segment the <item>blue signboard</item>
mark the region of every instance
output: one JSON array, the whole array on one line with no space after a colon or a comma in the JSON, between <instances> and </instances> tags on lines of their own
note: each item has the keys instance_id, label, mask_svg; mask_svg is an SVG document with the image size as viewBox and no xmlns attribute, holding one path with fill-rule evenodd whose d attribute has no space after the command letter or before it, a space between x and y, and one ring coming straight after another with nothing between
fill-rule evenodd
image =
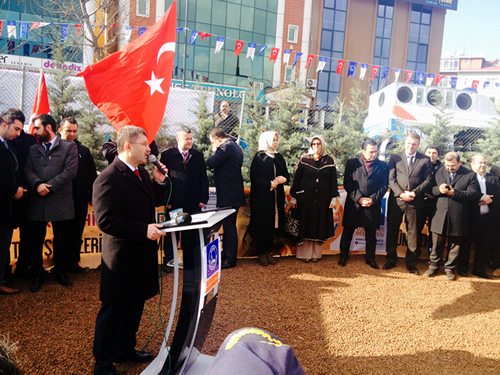
<instances>
[{"instance_id":1,"label":"blue signboard","mask_svg":"<svg viewBox=\"0 0 500 375\"><path fill-rule=\"evenodd\" d=\"M458 0L402 0L404 1L412 3L416 3L429 6L440 7L452 10L457 10Z\"/></svg>"},{"instance_id":2,"label":"blue signboard","mask_svg":"<svg viewBox=\"0 0 500 375\"><path fill-rule=\"evenodd\" d=\"M197 82L189 81L185 81L185 87L189 89L196 89L200 87L204 88L204 89L215 92L215 100L221 100L236 101L241 102L245 94L244 93L249 91L249 89L245 88L230 86L225 86L216 84ZM182 80L171 80L171 87L178 88L182 87ZM255 90L258 94L258 100L262 100L265 94L263 90Z\"/></svg>"}]
</instances>

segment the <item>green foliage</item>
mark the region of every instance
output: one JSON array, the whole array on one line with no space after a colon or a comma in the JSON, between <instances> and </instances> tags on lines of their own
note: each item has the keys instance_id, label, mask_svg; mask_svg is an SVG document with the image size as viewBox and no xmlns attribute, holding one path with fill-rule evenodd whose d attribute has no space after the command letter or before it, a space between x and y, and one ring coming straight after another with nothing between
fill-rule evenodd
<instances>
[{"instance_id":1,"label":"green foliage","mask_svg":"<svg viewBox=\"0 0 500 375\"><path fill-rule=\"evenodd\" d=\"M63 59L62 49L58 47L54 47L53 55L59 69L52 74L53 82L47 88L51 111L51 115L56 121L59 124L64 117L72 117L77 118L79 115L79 110L75 110L74 107L78 96L83 88L72 83L70 78L72 73L66 69L61 69L64 60Z\"/></svg>"},{"instance_id":2,"label":"green foliage","mask_svg":"<svg viewBox=\"0 0 500 375\"><path fill-rule=\"evenodd\" d=\"M368 107L366 103L368 103L368 96L366 92L362 90L361 85L358 81L354 81L354 87L352 87L350 91L351 97L350 105L345 108L345 113L346 117L345 120L348 126L352 128L357 131L362 132L365 119L368 115Z\"/></svg>"},{"instance_id":3,"label":"green foliage","mask_svg":"<svg viewBox=\"0 0 500 375\"><path fill-rule=\"evenodd\" d=\"M212 146L210 142L209 135L210 131L213 129L214 125L212 116L206 105L206 101L208 96L207 92L203 90L198 90L199 94L197 100L197 108L194 112L198 120L198 128L194 135L196 141L195 148L203 154L205 160L207 161L212 152ZM210 186L214 186L213 171L207 168L207 173Z\"/></svg>"},{"instance_id":4,"label":"green foliage","mask_svg":"<svg viewBox=\"0 0 500 375\"><path fill-rule=\"evenodd\" d=\"M485 129L484 138L481 138L476 141L475 145L479 150L481 154L485 157L489 166L500 162L500 109L497 107L498 116L492 119L490 123L491 126Z\"/></svg>"},{"instance_id":5,"label":"green foliage","mask_svg":"<svg viewBox=\"0 0 500 375\"><path fill-rule=\"evenodd\" d=\"M111 126L105 115L93 104L85 90L81 87L79 90L79 95L76 100L80 109L79 114L76 118L78 125L78 140L84 145L90 149L92 155L98 171L102 171L108 164L102 153L102 146L104 143L104 133L102 127L105 125ZM116 139L116 135L112 138Z\"/></svg>"}]
</instances>

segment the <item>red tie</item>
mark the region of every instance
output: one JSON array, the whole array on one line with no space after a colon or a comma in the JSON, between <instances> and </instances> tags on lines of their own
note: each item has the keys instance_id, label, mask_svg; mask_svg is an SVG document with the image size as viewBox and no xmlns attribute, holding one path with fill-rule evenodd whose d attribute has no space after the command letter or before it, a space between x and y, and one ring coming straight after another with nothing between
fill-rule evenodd
<instances>
[{"instance_id":1,"label":"red tie","mask_svg":"<svg viewBox=\"0 0 500 375\"><path fill-rule=\"evenodd\" d=\"M184 169L186 169L187 153L185 150L184 152L182 152L183 157Z\"/></svg>"},{"instance_id":2,"label":"red tie","mask_svg":"<svg viewBox=\"0 0 500 375\"><path fill-rule=\"evenodd\" d=\"M135 169L134 172L140 180L142 180L140 176L139 170L137 169Z\"/></svg>"}]
</instances>

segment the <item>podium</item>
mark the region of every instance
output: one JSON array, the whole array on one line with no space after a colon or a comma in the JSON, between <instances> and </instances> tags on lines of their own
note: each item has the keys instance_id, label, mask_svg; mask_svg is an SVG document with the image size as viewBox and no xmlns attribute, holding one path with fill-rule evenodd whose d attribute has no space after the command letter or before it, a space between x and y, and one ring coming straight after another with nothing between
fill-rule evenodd
<instances>
[{"instance_id":1,"label":"podium","mask_svg":"<svg viewBox=\"0 0 500 375\"><path fill-rule=\"evenodd\" d=\"M200 353L211 325L217 303L218 287L221 271L221 264L220 239L217 233L224 219L233 213L235 209L226 209L218 211L193 214L191 224L162 229L165 233L171 233L173 249L177 249L177 237L182 231L183 263L183 284L180 311L171 347L168 347L167 342L171 332L177 303L179 287L179 264L178 253L174 250L174 279L172 303L167 329L159 354L141 374L146 375L186 374L191 375L204 374L214 358ZM206 240L210 235L213 239L210 243L206 245ZM213 298L207 300L211 291Z\"/></svg>"}]
</instances>

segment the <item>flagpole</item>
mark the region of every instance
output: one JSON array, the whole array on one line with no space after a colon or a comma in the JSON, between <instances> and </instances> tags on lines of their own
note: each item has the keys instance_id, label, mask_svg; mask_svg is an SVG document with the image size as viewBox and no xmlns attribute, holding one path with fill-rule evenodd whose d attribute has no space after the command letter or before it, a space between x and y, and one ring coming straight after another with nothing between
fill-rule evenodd
<instances>
[{"instance_id":1,"label":"flagpole","mask_svg":"<svg viewBox=\"0 0 500 375\"><path fill-rule=\"evenodd\" d=\"M183 90L185 88L186 74L186 68L187 48L187 44L188 16L188 12L189 0L186 0L185 21L185 28L184 32L185 32L184 48L183 69L182 82L182 86Z\"/></svg>"}]
</instances>

